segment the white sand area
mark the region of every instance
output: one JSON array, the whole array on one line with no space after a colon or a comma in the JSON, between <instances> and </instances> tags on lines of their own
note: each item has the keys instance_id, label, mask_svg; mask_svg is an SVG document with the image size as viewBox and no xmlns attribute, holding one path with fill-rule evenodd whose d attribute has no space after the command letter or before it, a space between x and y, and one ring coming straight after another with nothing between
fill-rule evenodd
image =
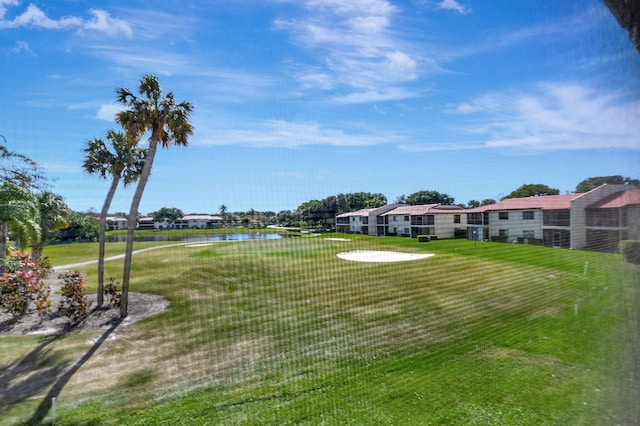
<instances>
[{"instance_id":1,"label":"white sand area","mask_svg":"<svg viewBox=\"0 0 640 426\"><path fill-rule=\"evenodd\" d=\"M341 252L337 254L338 257L345 260L363 262L399 262L417 260L428 258L435 255L433 254L425 254L407 253L387 251L359 250L352 250L354 251Z\"/></svg>"}]
</instances>

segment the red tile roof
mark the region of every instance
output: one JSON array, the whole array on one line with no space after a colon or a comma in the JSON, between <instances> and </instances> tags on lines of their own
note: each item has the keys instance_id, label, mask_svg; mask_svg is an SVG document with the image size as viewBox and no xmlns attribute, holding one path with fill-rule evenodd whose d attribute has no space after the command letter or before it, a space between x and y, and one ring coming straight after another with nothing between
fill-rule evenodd
<instances>
[{"instance_id":1,"label":"red tile roof","mask_svg":"<svg viewBox=\"0 0 640 426\"><path fill-rule=\"evenodd\" d=\"M428 214L449 213L466 213L465 209L459 206L452 205L430 204L425 205L417 205L409 206L411 205L401 206L380 215L382 216L399 215L412 215L416 216Z\"/></svg>"},{"instance_id":2,"label":"red tile roof","mask_svg":"<svg viewBox=\"0 0 640 426\"><path fill-rule=\"evenodd\" d=\"M568 194L564 195L553 195L533 197L505 199L497 203L467 210L467 213L479 213L487 211L506 210L521 210L530 209L555 210L570 209L571 201L581 194Z\"/></svg>"},{"instance_id":3,"label":"red tile roof","mask_svg":"<svg viewBox=\"0 0 640 426\"><path fill-rule=\"evenodd\" d=\"M368 216L369 213L377 209L375 208L368 208L366 209L362 209L357 211L344 213L336 216L337 218L354 217L361 217Z\"/></svg>"},{"instance_id":4,"label":"red tile roof","mask_svg":"<svg viewBox=\"0 0 640 426\"><path fill-rule=\"evenodd\" d=\"M640 189L633 190L629 190L621 192L618 192L604 199L589 206L589 208L619 208L631 205L635 205L640 204Z\"/></svg>"}]
</instances>

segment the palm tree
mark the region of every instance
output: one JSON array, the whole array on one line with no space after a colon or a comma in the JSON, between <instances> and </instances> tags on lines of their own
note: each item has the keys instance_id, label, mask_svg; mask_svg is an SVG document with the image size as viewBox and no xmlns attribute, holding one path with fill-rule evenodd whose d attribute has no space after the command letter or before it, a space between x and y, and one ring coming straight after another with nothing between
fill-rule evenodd
<instances>
[{"instance_id":1,"label":"palm tree","mask_svg":"<svg viewBox=\"0 0 640 426\"><path fill-rule=\"evenodd\" d=\"M38 209L36 196L29 190L9 181L4 181L0 187L0 272L4 272L5 265L4 261L6 257L9 227L17 229L22 235L32 235L40 233L40 228L37 222L37 217Z\"/></svg>"},{"instance_id":2,"label":"palm tree","mask_svg":"<svg viewBox=\"0 0 640 426\"><path fill-rule=\"evenodd\" d=\"M116 120L123 128L130 139L137 140L141 139L143 135L149 132L149 143L144 165L131 205L129 217L123 276L121 306L121 318L128 316L128 294L134 235L136 224L131 218L137 217L139 205L147 182L150 175L157 147L159 142L164 149L173 145L188 146L188 137L193 134L193 126L188 120L193 108L192 103L184 102L177 104L171 91L163 96L157 77L152 75L144 75L141 79L138 92L140 96L136 96L126 88L117 88L116 93L118 102L124 105L127 109L116 114Z\"/></svg>"},{"instance_id":3,"label":"palm tree","mask_svg":"<svg viewBox=\"0 0 640 426\"><path fill-rule=\"evenodd\" d=\"M223 223L227 223L227 221L228 209L226 205L223 204L219 206L219 213L222 217L223 219Z\"/></svg>"},{"instance_id":4,"label":"palm tree","mask_svg":"<svg viewBox=\"0 0 640 426\"><path fill-rule=\"evenodd\" d=\"M99 307L103 305L105 241L106 224L108 212L115 192L121 180L125 187L137 180L142 172L146 151L137 146L136 142L125 137L123 133L111 130L107 132L106 138L110 141L110 146L98 137L88 141L84 150L86 156L82 166L87 173L99 175L103 179L112 178L111 186L108 191L100 214L99 235L97 306Z\"/></svg>"},{"instance_id":5,"label":"palm tree","mask_svg":"<svg viewBox=\"0 0 640 426\"><path fill-rule=\"evenodd\" d=\"M38 224L40 228L40 232L33 235L31 239L32 255L35 262L39 261L41 257L43 247L47 243L54 233L66 226L68 222L68 217L70 212L68 207L61 196L48 191L45 191L37 195L38 216L37 217Z\"/></svg>"}]
</instances>

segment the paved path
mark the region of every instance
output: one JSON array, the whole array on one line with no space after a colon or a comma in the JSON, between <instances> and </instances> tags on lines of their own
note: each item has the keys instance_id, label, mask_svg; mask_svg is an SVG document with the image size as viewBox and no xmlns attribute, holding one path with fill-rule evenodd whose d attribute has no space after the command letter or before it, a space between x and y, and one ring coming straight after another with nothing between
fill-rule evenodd
<instances>
[{"instance_id":1,"label":"paved path","mask_svg":"<svg viewBox=\"0 0 640 426\"><path fill-rule=\"evenodd\" d=\"M94 264L98 264L98 260L92 260L70 264L54 266L54 270L68 270L83 266ZM136 250L133 251L132 254L136 254L152 250L180 246L191 245L195 244L192 242L187 243L178 243L152 247ZM126 254L122 254L118 255L105 258L105 262L124 258Z\"/></svg>"}]
</instances>

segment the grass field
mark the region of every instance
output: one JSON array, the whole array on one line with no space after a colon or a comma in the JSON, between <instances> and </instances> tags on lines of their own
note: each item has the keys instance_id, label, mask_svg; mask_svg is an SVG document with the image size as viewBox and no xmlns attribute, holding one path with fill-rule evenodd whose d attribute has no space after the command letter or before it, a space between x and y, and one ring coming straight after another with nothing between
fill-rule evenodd
<instances>
[{"instance_id":1,"label":"grass field","mask_svg":"<svg viewBox=\"0 0 640 426\"><path fill-rule=\"evenodd\" d=\"M554 425L635 424L638 420L638 340L639 268L624 263L619 255L448 239L421 244L408 238L381 238L333 234L351 241L330 241L321 237L221 243L195 247L176 246L142 253L134 257L131 291L157 293L172 301L168 311L133 325L117 327L100 341L100 333L60 337L0 336L0 392L11 394L11 403L0 408L0 424L50 423L50 414L38 410L56 389L56 425L136 424L163 425L238 424L377 424ZM435 253L428 259L397 263L360 263L337 259L337 252L360 249ZM45 252L56 266L95 258L95 243L47 247ZM107 276L121 277L122 260L106 263ZM96 266L86 268L90 288L94 289ZM118 254L123 244L110 244L107 255Z\"/></svg>"}]
</instances>

